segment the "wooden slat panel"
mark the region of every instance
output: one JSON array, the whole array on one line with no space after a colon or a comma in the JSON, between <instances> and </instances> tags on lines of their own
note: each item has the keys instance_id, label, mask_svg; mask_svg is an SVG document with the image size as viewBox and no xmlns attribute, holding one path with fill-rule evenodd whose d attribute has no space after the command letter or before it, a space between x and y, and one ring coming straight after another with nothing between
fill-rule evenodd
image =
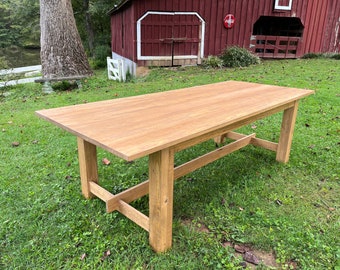
<instances>
[{"instance_id":1,"label":"wooden slat panel","mask_svg":"<svg viewBox=\"0 0 340 270\"><path fill-rule=\"evenodd\" d=\"M252 50L260 56L264 58L296 58L298 53L299 46L301 41L300 37L276 36L269 36L257 35L252 37Z\"/></svg>"}]
</instances>

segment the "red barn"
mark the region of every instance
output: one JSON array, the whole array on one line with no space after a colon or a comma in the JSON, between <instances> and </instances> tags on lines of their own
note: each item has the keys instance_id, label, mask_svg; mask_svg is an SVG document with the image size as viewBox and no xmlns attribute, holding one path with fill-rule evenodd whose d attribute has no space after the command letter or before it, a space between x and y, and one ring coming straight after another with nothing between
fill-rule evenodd
<instances>
[{"instance_id":1,"label":"red barn","mask_svg":"<svg viewBox=\"0 0 340 270\"><path fill-rule=\"evenodd\" d=\"M110 11L112 38L112 52L113 58L123 58L133 74L136 66L165 66L195 64L201 63L201 59L210 55L219 55L226 46L236 45L247 48L263 58L297 58L307 53L340 52L340 0L334 0L199 0L169 0L165 1L155 0L124 0Z\"/></svg>"}]
</instances>

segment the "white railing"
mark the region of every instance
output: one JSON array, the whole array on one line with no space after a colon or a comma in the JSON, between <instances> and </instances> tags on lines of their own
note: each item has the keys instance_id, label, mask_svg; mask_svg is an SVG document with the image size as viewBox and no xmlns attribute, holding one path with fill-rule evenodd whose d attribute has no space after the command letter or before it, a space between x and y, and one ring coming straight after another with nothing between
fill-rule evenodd
<instances>
[{"instance_id":1,"label":"white railing","mask_svg":"<svg viewBox=\"0 0 340 270\"><path fill-rule=\"evenodd\" d=\"M41 65L36 65L34 66L21 67L17 68L5 69L0 70L0 76L5 75L17 74L36 71L41 71Z\"/></svg>"},{"instance_id":2,"label":"white railing","mask_svg":"<svg viewBox=\"0 0 340 270\"><path fill-rule=\"evenodd\" d=\"M107 57L107 58L108 78L112 80L125 81L126 79L126 75L124 63L124 60L120 59L112 59L109 57Z\"/></svg>"},{"instance_id":3,"label":"white railing","mask_svg":"<svg viewBox=\"0 0 340 270\"><path fill-rule=\"evenodd\" d=\"M41 78L42 77L30 77L41 73L41 65L37 65L33 66L21 67L17 68L5 69L0 70L0 76L6 76L10 75L25 74L22 76L27 77L31 78L23 78L12 80L5 81L0 81L0 87L11 86L19 84L21 84L33 82L37 79Z\"/></svg>"}]
</instances>

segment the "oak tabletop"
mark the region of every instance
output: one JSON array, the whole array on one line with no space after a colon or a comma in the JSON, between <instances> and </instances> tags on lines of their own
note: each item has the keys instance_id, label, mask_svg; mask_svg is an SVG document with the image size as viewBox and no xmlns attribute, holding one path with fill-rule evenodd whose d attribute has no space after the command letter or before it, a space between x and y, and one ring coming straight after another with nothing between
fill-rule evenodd
<instances>
[{"instance_id":1,"label":"oak tabletop","mask_svg":"<svg viewBox=\"0 0 340 270\"><path fill-rule=\"evenodd\" d=\"M36 111L37 115L77 136L82 138L126 160L132 160L175 145L233 123L273 109L300 99L313 93L315 91L285 87L234 81L216 83L169 91L90 103Z\"/></svg>"}]
</instances>

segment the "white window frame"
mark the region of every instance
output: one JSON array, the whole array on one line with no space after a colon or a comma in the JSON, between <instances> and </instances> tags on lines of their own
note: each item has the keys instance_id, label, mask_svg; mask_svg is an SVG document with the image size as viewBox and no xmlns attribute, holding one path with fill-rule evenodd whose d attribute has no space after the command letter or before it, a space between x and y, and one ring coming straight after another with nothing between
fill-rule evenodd
<instances>
[{"instance_id":1,"label":"white window frame","mask_svg":"<svg viewBox=\"0 0 340 270\"><path fill-rule=\"evenodd\" d=\"M171 60L173 56L145 56L141 54L141 39L142 35L141 30L141 24L142 20L146 18L147 16L152 14L161 15L192 15L197 16L201 23L201 40L200 57L203 58L204 56L204 46L205 26L205 22L201 16L196 12L165 12L151 11L147 11L137 22L137 59L140 60ZM181 56L176 56L175 59L195 59L199 57L196 55L183 55Z\"/></svg>"},{"instance_id":2,"label":"white window frame","mask_svg":"<svg viewBox=\"0 0 340 270\"><path fill-rule=\"evenodd\" d=\"M289 5L287 6L283 6L279 4L280 0L275 0L275 2L274 9L277 10L291 10L292 6L292 1L294 0L289 0Z\"/></svg>"}]
</instances>

